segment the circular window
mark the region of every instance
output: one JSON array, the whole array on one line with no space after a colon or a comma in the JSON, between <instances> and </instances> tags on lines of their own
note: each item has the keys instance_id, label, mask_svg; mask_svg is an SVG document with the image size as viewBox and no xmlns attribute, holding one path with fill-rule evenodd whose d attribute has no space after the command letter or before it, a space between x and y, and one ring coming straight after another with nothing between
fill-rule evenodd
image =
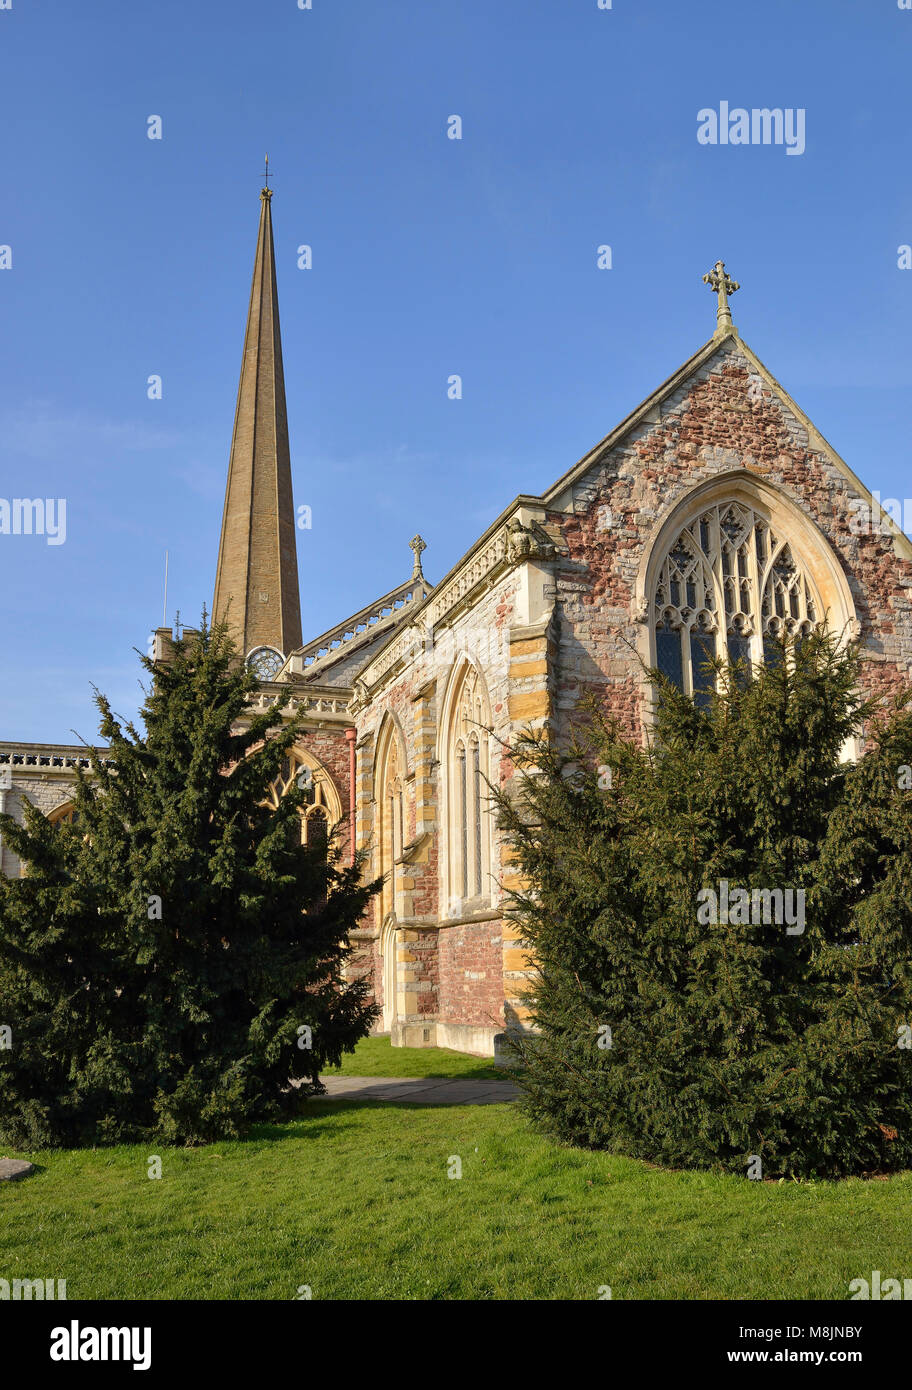
<instances>
[{"instance_id":1,"label":"circular window","mask_svg":"<svg viewBox=\"0 0 912 1390\"><path fill-rule=\"evenodd\" d=\"M263 681L272 681L284 663L284 659L281 653L272 648L264 646L253 650L247 658L247 664L257 678Z\"/></svg>"}]
</instances>

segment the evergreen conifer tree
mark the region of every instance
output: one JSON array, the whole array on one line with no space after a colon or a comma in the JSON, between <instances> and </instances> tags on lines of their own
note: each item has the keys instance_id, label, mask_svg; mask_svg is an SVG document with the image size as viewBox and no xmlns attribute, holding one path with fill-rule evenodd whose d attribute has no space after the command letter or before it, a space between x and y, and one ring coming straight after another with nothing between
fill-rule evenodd
<instances>
[{"instance_id":1,"label":"evergreen conifer tree","mask_svg":"<svg viewBox=\"0 0 912 1390\"><path fill-rule=\"evenodd\" d=\"M840 1174L912 1162L912 1051L902 1046L902 1024L912 1024L912 794L901 787L897 769L912 761L912 719L902 698L855 767L842 760L843 748L872 716L873 706L859 695L859 657L824 631L798 644L770 645L766 664L753 674L717 666L710 700L688 698L653 670L658 695L652 734L644 745L592 705L567 748L531 734L513 752L521 772L519 793L494 795L528 889L512 898L535 969L530 993L531 1035L517 1040L525 1066L526 1104L535 1118L563 1138L674 1165L716 1166L756 1174Z\"/></svg>"},{"instance_id":2,"label":"evergreen conifer tree","mask_svg":"<svg viewBox=\"0 0 912 1390\"><path fill-rule=\"evenodd\" d=\"M117 719L104 695L96 693L105 754L90 753L91 770L77 775L74 821L55 825L27 804L23 827L2 816L2 834L26 866L24 878L0 880L0 1019L12 1032L11 1047L0 1050L0 1141L20 1148L134 1140L157 1135L177 1143L239 1135L248 1124L293 1113L323 1068L367 1033L375 1015L364 982L346 979L347 939L379 885L362 883L362 864L344 865L334 838L327 847L302 845L300 814L309 792L296 784L273 808L268 794L301 730L297 719L282 722L285 697L263 713L248 703L257 681L237 657L223 627L205 627L177 642L168 662L141 658L152 680L142 711L143 730Z\"/></svg>"}]
</instances>

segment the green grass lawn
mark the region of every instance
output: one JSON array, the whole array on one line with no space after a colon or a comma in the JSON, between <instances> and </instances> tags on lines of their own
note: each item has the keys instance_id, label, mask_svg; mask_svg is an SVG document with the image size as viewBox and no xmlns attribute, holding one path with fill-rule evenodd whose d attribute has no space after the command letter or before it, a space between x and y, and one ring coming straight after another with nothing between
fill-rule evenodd
<instances>
[{"instance_id":1,"label":"green grass lawn","mask_svg":"<svg viewBox=\"0 0 912 1390\"><path fill-rule=\"evenodd\" d=\"M885 1181L777 1185L698 1173L668 1173L631 1160L563 1148L533 1133L515 1106L419 1107L380 1103L312 1102L307 1117L286 1126L263 1129L247 1141L187 1150L142 1147L29 1155L44 1171L17 1183L0 1185L0 1278L66 1278L69 1298L294 1299L303 1284L321 1299L597 1299L600 1286L610 1285L616 1299L846 1299L849 1281L878 1269L886 1276L912 1275L912 1174ZM147 1160L153 1152L162 1158L162 1179L147 1178ZM451 1157L461 1158L462 1178L447 1178Z\"/></svg>"},{"instance_id":2,"label":"green grass lawn","mask_svg":"<svg viewBox=\"0 0 912 1390\"><path fill-rule=\"evenodd\" d=\"M511 1072L494 1066L493 1061L441 1048L393 1048L388 1037L373 1037L361 1038L352 1054L345 1054L341 1067L327 1069L325 1075L330 1076L447 1077L488 1080L509 1078Z\"/></svg>"}]
</instances>

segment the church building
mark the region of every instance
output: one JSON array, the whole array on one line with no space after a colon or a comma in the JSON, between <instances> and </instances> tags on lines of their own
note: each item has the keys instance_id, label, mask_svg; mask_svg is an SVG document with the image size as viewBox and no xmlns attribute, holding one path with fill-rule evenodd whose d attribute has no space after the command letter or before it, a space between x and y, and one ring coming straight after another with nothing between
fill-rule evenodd
<instances>
[{"instance_id":1,"label":"church building","mask_svg":"<svg viewBox=\"0 0 912 1390\"><path fill-rule=\"evenodd\" d=\"M431 585L422 571L423 540L415 534L402 583L318 636L303 640L270 192L264 188L215 579L213 618L224 620L261 681L255 702L265 709L291 686L289 711L303 715L307 726L274 792L280 796L304 766L312 772L312 793L301 824L304 837L324 839L338 823L344 854L367 848L370 876L384 875L382 892L353 936L350 969L368 976L382 1016L377 1026L395 1045L442 1046L490 1056L499 1035L522 1025L527 958L516 927L504 913L504 895L516 883L488 801L488 782L505 787L513 775L510 740L530 726L564 737L581 698L592 692L634 732L648 722L652 694L636 655L699 696L708 654L757 666L772 635L810 632L824 623L862 649L867 690L883 695L912 678L912 543L738 334L728 300L737 288L720 261L705 278L717 298L715 332L682 366L540 495L522 494L510 501L448 573ZM19 817L28 799L53 819L66 816L78 747L0 743L0 807ZM0 843L0 872L19 873L14 855ZM165 654L171 630L156 632L157 655Z\"/></svg>"}]
</instances>

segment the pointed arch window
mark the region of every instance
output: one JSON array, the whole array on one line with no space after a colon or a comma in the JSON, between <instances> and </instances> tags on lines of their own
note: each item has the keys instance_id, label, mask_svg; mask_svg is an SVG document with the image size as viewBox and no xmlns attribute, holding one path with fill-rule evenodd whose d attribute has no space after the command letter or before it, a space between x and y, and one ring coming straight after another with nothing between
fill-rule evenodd
<instances>
[{"instance_id":1,"label":"pointed arch window","mask_svg":"<svg viewBox=\"0 0 912 1390\"><path fill-rule=\"evenodd\" d=\"M321 805L317 805L306 813L304 819L304 842L309 845L322 848L324 857L328 847L329 825L325 808Z\"/></svg>"},{"instance_id":2,"label":"pointed arch window","mask_svg":"<svg viewBox=\"0 0 912 1390\"><path fill-rule=\"evenodd\" d=\"M470 737L471 760L472 820L474 827L474 841L472 857L473 875L472 891L474 896L480 896L483 889L482 877L483 869L482 818L483 814L482 797L483 788L482 784L480 758L480 745L478 736L473 733Z\"/></svg>"},{"instance_id":3,"label":"pointed arch window","mask_svg":"<svg viewBox=\"0 0 912 1390\"><path fill-rule=\"evenodd\" d=\"M326 865L329 847L329 823L324 805L318 804L309 809L303 817L303 842L318 855L321 867ZM324 907L327 901L325 888L317 894L314 906Z\"/></svg>"},{"instance_id":4,"label":"pointed arch window","mask_svg":"<svg viewBox=\"0 0 912 1390\"><path fill-rule=\"evenodd\" d=\"M330 829L341 819L341 798L325 770L303 750L294 749L283 761L278 775L271 785L269 799L271 805L277 807L280 801L294 785L304 792L304 804L301 810L301 841L307 844L318 842L324 846L324 853L328 851Z\"/></svg>"},{"instance_id":5,"label":"pointed arch window","mask_svg":"<svg viewBox=\"0 0 912 1390\"><path fill-rule=\"evenodd\" d=\"M457 742L456 754L458 769L458 786L457 790L459 810L459 831L461 868L460 879L460 892L463 899L468 897L469 832L470 810L469 806L465 743L460 738Z\"/></svg>"},{"instance_id":6,"label":"pointed arch window","mask_svg":"<svg viewBox=\"0 0 912 1390\"><path fill-rule=\"evenodd\" d=\"M708 506L681 528L658 567L651 608L655 636L656 666L678 687L706 705L715 678L705 664L719 655L744 678L771 653L774 641L786 635L807 637L822 621L823 608L811 576L805 570L780 526L744 502L729 500Z\"/></svg>"},{"instance_id":7,"label":"pointed arch window","mask_svg":"<svg viewBox=\"0 0 912 1390\"><path fill-rule=\"evenodd\" d=\"M447 879L448 915L457 915L467 903L474 908L486 906L491 896L491 851L493 816L487 793L486 779L489 774L489 740L490 708L482 676L474 666L467 664L457 680L446 706L448 725L445 730L445 787L447 830Z\"/></svg>"},{"instance_id":8,"label":"pointed arch window","mask_svg":"<svg viewBox=\"0 0 912 1390\"><path fill-rule=\"evenodd\" d=\"M376 839L378 855L378 872L385 879L378 900L379 921L382 925L388 915L398 911L397 863L401 860L405 844L404 762L398 730L390 723L381 737L378 749L378 776L375 801L377 809Z\"/></svg>"}]
</instances>

